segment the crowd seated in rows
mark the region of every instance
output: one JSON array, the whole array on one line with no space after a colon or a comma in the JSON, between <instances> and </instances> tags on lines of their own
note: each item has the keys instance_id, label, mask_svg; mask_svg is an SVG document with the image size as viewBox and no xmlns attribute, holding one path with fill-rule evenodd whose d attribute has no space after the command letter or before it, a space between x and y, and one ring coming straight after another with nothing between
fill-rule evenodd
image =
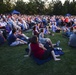
<instances>
[{"instance_id":1,"label":"crowd seated in rows","mask_svg":"<svg viewBox=\"0 0 76 75\"><path fill-rule=\"evenodd\" d=\"M53 31L53 33L58 32L59 33L60 32L64 33L62 34L68 37L72 37L70 36L75 33L73 33L74 28L76 25L76 17L74 16L58 16L52 15L54 16L44 15L34 15L36 16L32 15L19 15L13 14L9 15L11 14L5 15L6 14L1 14L0 17L0 31L4 33L1 33L1 37L2 36L2 34L6 41L7 39L9 36L9 35L13 29L14 28L15 28L17 32L16 33L16 37L23 40L27 40L25 41L28 42L28 37L25 37L27 36L23 34L21 31L26 31L26 30L33 29L32 33L33 35L37 35L39 37L39 41L40 39L41 41L40 36L42 33L39 31L42 29L44 29L44 34L51 34L51 36ZM19 30L21 30L20 33ZM18 35L17 33L18 32Z\"/></svg>"}]
</instances>

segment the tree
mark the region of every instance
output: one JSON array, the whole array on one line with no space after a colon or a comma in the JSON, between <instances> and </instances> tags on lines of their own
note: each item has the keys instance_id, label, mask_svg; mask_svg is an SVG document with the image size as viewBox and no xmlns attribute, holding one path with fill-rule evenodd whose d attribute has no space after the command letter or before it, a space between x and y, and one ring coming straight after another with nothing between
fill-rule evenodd
<instances>
[{"instance_id":1,"label":"tree","mask_svg":"<svg viewBox=\"0 0 76 75\"><path fill-rule=\"evenodd\" d=\"M68 0L66 0L63 6L63 11L62 9L64 16L65 14L70 12L70 1Z\"/></svg>"},{"instance_id":2,"label":"tree","mask_svg":"<svg viewBox=\"0 0 76 75\"><path fill-rule=\"evenodd\" d=\"M72 1L75 2L75 0Z\"/></svg>"},{"instance_id":3,"label":"tree","mask_svg":"<svg viewBox=\"0 0 76 75\"><path fill-rule=\"evenodd\" d=\"M52 15L53 13L53 3L51 1L48 5L48 8L45 8L45 14Z\"/></svg>"},{"instance_id":4,"label":"tree","mask_svg":"<svg viewBox=\"0 0 76 75\"><path fill-rule=\"evenodd\" d=\"M29 3L26 4L26 13L29 14L33 15L34 14L44 14L44 2L40 0L29 0Z\"/></svg>"},{"instance_id":5,"label":"tree","mask_svg":"<svg viewBox=\"0 0 76 75\"><path fill-rule=\"evenodd\" d=\"M7 0L5 4L6 7L5 8L7 13L11 12L11 11L13 8L13 4L9 2L11 1Z\"/></svg>"},{"instance_id":6,"label":"tree","mask_svg":"<svg viewBox=\"0 0 76 75\"><path fill-rule=\"evenodd\" d=\"M57 0L54 4L53 10L53 14L58 15L62 14L62 2L59 0Z\"/></svg>"},{"instance_id":7,"label":"tree","mask_svg":"<svg viewBox=\"0 0 76 75\"><path fill-rule=\"evenodd\" d=\"M38 14L44 14L44 8L45 10L44 6L44 2L40 0L35 0L36 2L35 1L36 5L37 9L36 9Z\"/></svg>"},{"instance_id":8,"label":"tree","mask_svg":"<svg viewBox=\"0 0 76 75\"><path fill-rule=\"evenodd\" d=\"M0 2L4 3L3 2L3 0L0 0Z\"/></svg>"},{"instance_id":9,"label":"tree","mask_svg":"<svg viewBox=\"0 0 76 75\"><path fill-rule=\"evenodd\" d=\"M4 1L6 2L0 2L0 14L3 13L1 14L8 13L12 10L13 6L12 5L9 1L9 0Z\"/></svg>"},{"instance_id":10,"label":"tree","mask_svg":"<svg viewBox=\"0 0 76 75\"><path fill-rule=\"evenodd\" d=\"M30 3L26 4L26 14L30 14L31 15L36 14L36 8L35 3L29 2Z\"/></svg>"},{"instance_id":11,"label":"tree","mask_svg":"<svg viewBox=\"0 0 76 75\"><path fill-rule=\"evenodd\" d=\"M0 2L0 14L1 14L7 11L6 10L5 8L6 8L4 3L2 2Z\"/></svg>"},{"instance_id":12,"label":"tree","mask_svg":"<svg viewBox=\"0 0 76 75\"><path fill-rule=\"evenodd\" d=\"M73 2L73 6L72 11L73 9L72 14L75 15L76 15L76 2Z\"/></svg>"},{"instance_id":13,"label":"tree","mask_svg":"<svg viewBox=\"0 0 76 75\"><path fill-rule=\"evenodd\" d=\"M26 5L25 2L24 2L21 0L20 0L16 2L15 10L17 10L23 14L25 14Z\"/></svg>"}]
</instances>

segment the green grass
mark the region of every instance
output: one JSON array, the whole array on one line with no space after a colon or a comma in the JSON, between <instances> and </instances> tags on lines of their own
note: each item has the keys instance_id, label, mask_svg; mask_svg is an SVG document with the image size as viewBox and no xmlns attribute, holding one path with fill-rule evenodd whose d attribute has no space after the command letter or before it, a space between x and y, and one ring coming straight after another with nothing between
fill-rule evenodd
<instances>
[{"instance_id":1,"label":"green grass","mask_svg":"<svg viewBox=\"0 0 76 75\"><path fill-rule=\"evenodd\" d=\"M0 75L76 75L76 50L74 48L70 48L68 45L68 38L64 38L60 33L56 33L55 36L46 36L50 38L51 38L52 42L54 43L58 41L59 39L61 42L60 47L64 48L63 49L63 51L65 54L61 56L61 61L54 62L56 61L52 60L42 65L37 65L30 57L26 58L24 58L25 50L25 48L28 46L24 45L13 47L9 47L6 42L4 45L0 46ZM31 36L31 33L26 33L26 35Z\"/></svg>"}]
</instances>

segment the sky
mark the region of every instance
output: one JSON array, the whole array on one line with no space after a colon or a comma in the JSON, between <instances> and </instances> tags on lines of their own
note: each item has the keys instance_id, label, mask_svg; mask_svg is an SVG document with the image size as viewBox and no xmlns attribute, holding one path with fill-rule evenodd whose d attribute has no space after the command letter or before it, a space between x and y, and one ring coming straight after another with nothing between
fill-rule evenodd
<instances>
[{"instance_id":1,"label":"sky","mask_svg":"<svg viewBox=\"0 0 76 75\"><path fill-rule=\"evenodd\" d=\"M63 4L65 1L65 0L61 0ZM27 1L29 0L25 0L23 1ZM49 0L47 1L51 1L53 0ZM45 1L47 0L42 0ZM69 0L72 1L74 0Z\"/></svg>"}]
</instances>

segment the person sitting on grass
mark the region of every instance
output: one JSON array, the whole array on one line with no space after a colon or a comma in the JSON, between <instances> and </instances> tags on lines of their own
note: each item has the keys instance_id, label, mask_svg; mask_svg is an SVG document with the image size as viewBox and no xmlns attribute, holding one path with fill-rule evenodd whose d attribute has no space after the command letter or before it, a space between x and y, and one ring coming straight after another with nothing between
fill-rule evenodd
<instances>
[{"instance_id":1,"label":"person sitting on grass","mask_svg":"<svg viewBox=\"0 0 76 75\"><path fill-rule=\"evenodd\" d=\"M3 35L1 30L0 33L0 45L4 44L6 41L5 37Z\"/></svg>"},{"instance_id":2,"label":"person sitting on grass","mask_svg":"<svg viewBox=\"0 0 76 75\"><path fill-rule=\"evenodd\" d=\"M60 27L56 26L56 22L55 21L52 25L52 29L51 27L52 31L53 32L60 33L61 30Z\"/></svg>"},{"instance_id":3,"label":"person sitting on grass","mask_svg":"<svg viewBox=\"0 0 76 75\"><path fill-rule=\"evenodd\" d=\"M16 37L18 37L18 38L23 40L27 42L29 42L29 37L27 36L23 33L22 34L22 30L21 29L17 29L16 32Z\"/></svg>"},{"instance_id":4,"label":"person sitting on grass","mask_svg":"<svg viewBox=\"0 0 76 75\"><path fill-rule=\"evenodd\" d=\"M50 29L49 31L49 26L46 26L45 31L44 29L44 34L51 34Z\"/></svg>"},{"instance_id":5,"label":"person sitting on grass","mask_svg":"<svg viewBox=\"0 0 76 75\"><path fill-rule=\"evenodd\" d=\"M29 51L28 55L24 55L24 57L28 57L32 54L31 53L37 58L41 60L47 59L49 57L53 57L55 61L57 61L61 59L56 57L59 57L61 55L55 55L55 54L52 48L50 46L47 50L44 46L44 45L38 42L38 37L37 36L33 36L31 39L30 47L31 49Z\"/></svg>"},{"instance_id":6,"label":"person sitting on grass","mask_svg":"<svg viewBox=\"0 0 76 75\"><path fill-rule=\"evenodd\" d=\"M69 46L74 47L76 48L76 27L75 25L73 32L74 33L70 35L69 40Z\"/></svg>"},{"instance_id":7,"label":"person sitting on grass","mask_svg":"<svg viewBox=\"0 0 76 75\"><path fill-rule=\"evenodd\" d=\"M8 43L10 46L14 46L22 44L26 44L28 43L16 37L16 29L13 29L12 32L8 37Z\"/></svg>"},{"instance_id":8,"label":"person sitting on grass","mask_svg":"<svg viewBox=\"0 0 76 75\"><path fill-rule=\"evenodd\" d=\"M67 37L71 37L70 36L73 32L73 27L67 27L65 23L64 26L62 28L62 35Z\"/></svg>"},{"instance_id":9,"label":"person sitting on grass","mask_svg":"<svg viewBox=\"0 0 76 75\"><path fill-rule=\"evenodd\" d=\"M35 25L33 28L32 34L37 36L38 38L39 36L39 32L36 27Z\"/></svg>"},{"instance_id":10,"label":"person sitting on grass","mask_svg":"<svg viewBox=\"0 0 76 75\"><path fill-rule=\"evenodd\" d=\"M22 34L22 30L20 29L16 29L16 34L15 34L17 38L18 38L27 42L28 43L30 38L23 33ZM8 36L11 34L12 34L12 29L11 31ZM13 29L15 29L14 27Z\"/></svg>"},{"instance_id":11,"label":"person sitting on grass","mask_svg":"<svg viewBox=\"0 0 76 75\"><path fill-rule=\"evenodd\" d=\"M60 42L59 40L56 44L52 44L52 42L49 38L45 38L44 35L44 29L41 29L41 31L39 35L39 42L43 44L49 43L49 44L52 48L57 45L58 47Z\"/></svg>"}]
</instances>

